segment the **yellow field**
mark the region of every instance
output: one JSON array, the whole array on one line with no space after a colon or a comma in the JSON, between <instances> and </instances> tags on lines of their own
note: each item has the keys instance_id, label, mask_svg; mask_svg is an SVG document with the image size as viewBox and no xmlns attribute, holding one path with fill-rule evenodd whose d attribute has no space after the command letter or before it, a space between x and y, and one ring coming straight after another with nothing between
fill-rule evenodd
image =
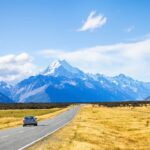
<instances>
[{"instance_id":1,"label":"yellow field","mask_svg":"<svg viewBox=\"0 0 150 150\"><path fill-rule=\"evenodd\" d=\"M79 113L73 121L73 122L57 132L29 148L29 150L150 150L150 106L136 107L116 107L112 108L104 107L100 107L96 105L87 105L82 107Z\"/></svg>"},{"instance_id":2,"label":"yellow field","mask_svg":"<svg viewBox=\"0 0 150 150\"><path fill-rule=\"evenodd\" d=\"M50 118L64 111L69 108L53 108L51 109L27 109L19 110L21 109L15 110L0 110L0 129L1 129L17 126L22 124L23 117L25 116L32 115L37 117L39 122L39 120L43 120L49 118Z\"/></svg>"}]
</instances>

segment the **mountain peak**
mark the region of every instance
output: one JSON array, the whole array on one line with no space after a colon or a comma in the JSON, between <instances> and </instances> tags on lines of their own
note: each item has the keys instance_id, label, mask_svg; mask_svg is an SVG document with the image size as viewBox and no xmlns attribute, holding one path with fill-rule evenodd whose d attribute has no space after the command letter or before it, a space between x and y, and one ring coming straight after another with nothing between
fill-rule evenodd
<instances>
[{"instance_id":1,"label":"mountain peak","mask_svg":"<svg viewBox=\"0 0 150 150\"><path fill-rule=\"evenodd\" d=\"M54 76L58 76L73 77L77 77L81 76L79 77L83 76L84 73L77 68L72 66L65 60L57 60L53 62L52 62L42 74L45 75Z\"/></svg>"},{"instance_id":2,"label":"mountain peak","mask_svg":"<svg viewBox=\"0 0 150 150\"><path fill-rule=\"evenodd\" d=\"M134 80L134 79L124 74L120 74L114 77L114 78L122 80L126 80L125 79L130 81L133 80Z\"/></svg>"},{"instance_id":3,"label":"mountain peak","mask_svg":"<svg viewBox=\"0 0 150 150\"><path fill-rule=\"evenodd\" d=\"M57 61L53 61L49 66L49 68L58 68L62 66L65 67L69 67L67 66L72 67L66 60L55 60Z\"/></svg>"}]
</instances>

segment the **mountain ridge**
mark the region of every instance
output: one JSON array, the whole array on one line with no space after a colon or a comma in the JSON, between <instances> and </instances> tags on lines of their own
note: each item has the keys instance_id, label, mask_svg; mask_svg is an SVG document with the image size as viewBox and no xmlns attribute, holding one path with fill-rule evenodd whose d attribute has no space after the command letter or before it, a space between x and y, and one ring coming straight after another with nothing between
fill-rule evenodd
<instances>
[{"instance_id":1,"label":"mountain ridge","mask_svg":"<svg viewBox=\"0 0 150 150\"><path fill-rule=\"evenodd\" d=\"M13 103L15 102L8 97L2 93L0 91L0 103Z\"/></svg>"},{"instance_id":2,"label":"mountain ridge","mask_svg":"<svg viewBox=\"0 0 150 150\"><path fill-rule=\"evenodd\" d=\"M13 87L10 91L11 98L16 102L24 102L22 103L31 102L84 102L88 102L93 101L91 102L106 101L117 101L138 100L143 100L150 95L150 83L146 83L141 81L135 80L132 78L123 74L117 75L119 76L110 77L100 74L89 74L85 73L79 69L70 65L69 63L64 60L57 60L51 64L42 72L36 75L23 80Z\"/></svg>"},{"instance_id":3,"label":"mountain ridge","mask_svg":"<svg viewBox=\"0 0 150 150\"><path fill-rule=\"evenodd\" d=\"M54 77L60 76L64 76L70 78L76 77L76 76L80 77L84 77L85 73L79 69L70 65L66 60L57 60L53 62L41 73L41 75L56 76Z\"/></svg>"}]
</instances>

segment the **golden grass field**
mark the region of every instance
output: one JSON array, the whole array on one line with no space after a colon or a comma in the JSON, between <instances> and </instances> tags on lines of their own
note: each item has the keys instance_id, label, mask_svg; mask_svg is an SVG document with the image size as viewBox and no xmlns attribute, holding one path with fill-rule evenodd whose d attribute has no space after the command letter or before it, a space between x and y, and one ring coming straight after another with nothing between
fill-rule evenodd
<instances>
[{"instance_id":1,"label":"golden grass field","mask_svg":"<svg viewBox=\"0 0 150 150\"><path fill-rule=\"evenodd\" d=\"M26 109L20 110L22 109L12 110L0 110L0 129L8 128L10 127L14 127L20 125L22 125L22 121L24 116L32 115L37 117L38 121L41 120L42 120L53 117L53 116L57 115L62 112L63 112L69 108L52 108L50 109Z\"/></svg>"},{"instance_id":2,"label":"golden grass field","mask_svg":"<svg viewBox=\"0 0 150 150\"><path fill-rule=\"evenodd\" d=\"M136 107L113 107L113 108L94 105L86 105L81 108L79 113L71 123L62 129L27 149L29 150L150 150L150 106Z\"/></svg>"}]
</instances>

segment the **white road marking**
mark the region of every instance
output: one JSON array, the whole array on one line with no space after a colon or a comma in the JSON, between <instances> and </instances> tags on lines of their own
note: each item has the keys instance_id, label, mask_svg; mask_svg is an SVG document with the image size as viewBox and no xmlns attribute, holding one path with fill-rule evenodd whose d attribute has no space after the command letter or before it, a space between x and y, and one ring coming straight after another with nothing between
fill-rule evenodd
<instances>
[{"instance_id":1,"label":"white road marking","mask_svg":"<svg viewBox=\"0 0 150 150\"><path fill-rule=\"evenodd\" d=\"M20 131L17 133L23 133L25 131Z\"/></svg>"},{"instance_id":2,"label":"white road marking","mask_svg":"<svg viewBox=\"0 0 150 150\"><path fill-rule=\"evenodd\" d=\"M5 136L0 137L1 139L9 137L9 135L5 135Z\"/></svg>"},{"instance_id":3,"label":"white road marking","mask_svg":"<svg viewBox=\"0 0 150 150\"><path fill-rule=\"evenodd\" d=\"M72 121L74 117L69 121L65 123L65 124L51 132L36 140L26 145L19 149L17 150L23 150L28 147L32 145L46 137L52 134L62 128L68 124ZM75 113L77 114L79 110Z\"/></svg>"}]
</instances>

